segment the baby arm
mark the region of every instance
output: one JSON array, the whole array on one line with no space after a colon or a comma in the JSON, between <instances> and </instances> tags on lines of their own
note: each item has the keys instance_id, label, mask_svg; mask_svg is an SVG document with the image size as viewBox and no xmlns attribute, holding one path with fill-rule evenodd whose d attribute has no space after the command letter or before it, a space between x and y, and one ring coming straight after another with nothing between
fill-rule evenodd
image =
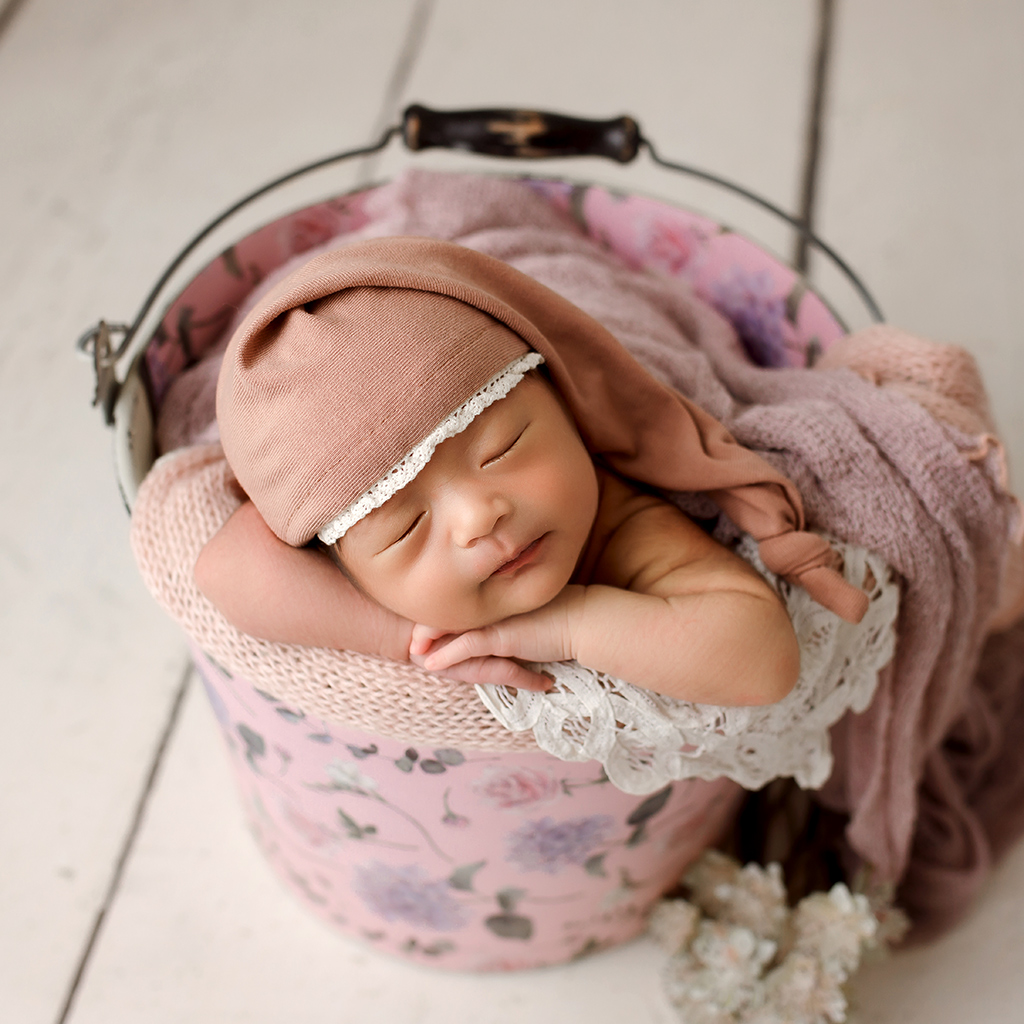
<instances>
[{"instance_id":1,"label":"baby arm","mask_svg":"<svg viewBox=\"0 0 1024 1024\"><path fill-rule=\"evenodd\" d=\"M349 582L324 552L306 548L293 548L276 537L250 501L241 506L201 551L193 572L200 591L241 631L264 640L349 650L407 662L413 624L371 600Z\"/></svg>"},{"instance_id":2,"label":"baby arm","mask_svg":"<svg viewBox=\"0 0 1024 1024\"><path fill-rule=\"evenodd\" d=\"M353 651L408 662L413 623L372 600L347 579L325 552L307 548L293 548L276 537L250 501L240 507L201 551L193 572L198 588L238 630L264 640ZM551 682L508 659L484 656L468 659L436 674L468 683L484 682L501 683L529 689L546 689Z\"/></svg>"},{"instance_id":3,"label":"baby arm","mask_svg":"<svg viewBox=\"0 0 1024 1024\"><path fill-rule=\"evenodd\" d=\"M598 563L591 586L569 585L554 601L540 609L461 635L430 650L423 663L431 672L448 667L463 658L491 655L541 661L576 659L583 665L666 695L692 701L725 705L764 704L780 700L795 684L799 670L799 648L786 610L776 595L749 565L712 539L673 506L645 495L634 499L635 510L614 533ZM422 644L418 626L413 641L413 654Z\"/></svg>"}]
</instances>

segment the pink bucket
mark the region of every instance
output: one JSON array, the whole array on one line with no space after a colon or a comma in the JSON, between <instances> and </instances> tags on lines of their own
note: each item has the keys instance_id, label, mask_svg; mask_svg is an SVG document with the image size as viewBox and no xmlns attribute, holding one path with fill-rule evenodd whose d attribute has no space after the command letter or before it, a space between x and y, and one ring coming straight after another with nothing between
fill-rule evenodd
<instances>
[{"instance_id":1,"label":"pink bucket","mask_svg":"<svg viewBox=\"0 0 1024 1024\"><path fill-rule=\"evenodd\" d=\"M676 883L686 866L729 827L741 793L728 780L677 782L644 799L614 789L597 763L566 763L547 754L441 749L356 731L287 706L219 668L195 650L195 660L227 742L250 827L267 858L288 887L318 915L345 932L390 953L460 970L507 970L555 964L626 941L642 931L651 904Z\"/></svg>"},{"instance_id":2,"label":"pink bucket","mask_svg":"<svg viewBox=\"0 0 1024 1024\"><path fill-rule=\"evenodd\" d=\"M344 933L412 960L459 970L506 970L555 964L628 940L643 930L648 910L700 852L730 829L743 792L729 780L677 782L646 798L621 793L608 782L598 763L564 763L545 753L438 748L397 737L368 735L282 702L229 673L195 649L194 656L224 736L253 833L275 871L304 904ZM614 195L602 188L534 178L529 184L628 262L686 279L735 323L753 360L772 366L806 365L845 332L828 309L795 272L741 236L699 215L649 199ZM206 266L173 301L121 390L117 446L122 485L129 500L152 460L152 419L173 377L195 361L221 336L241 300L265 275L295 255L365 223L366 189L299 210L248 235Z\"/></svg>"}]
</instances>

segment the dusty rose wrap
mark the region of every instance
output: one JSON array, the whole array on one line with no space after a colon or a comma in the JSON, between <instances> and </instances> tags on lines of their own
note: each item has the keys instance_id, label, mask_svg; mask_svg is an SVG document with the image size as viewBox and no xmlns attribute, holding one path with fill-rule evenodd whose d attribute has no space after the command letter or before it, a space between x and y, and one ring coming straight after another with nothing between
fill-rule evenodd
<instances>
[{"instance_id":1,"label":"dusty rose wrap","mask_svg":"<svg viewBox=\"0 0 1024 1024\"><path fill-rule=\"evenodd\" d=\"M654 378L605 327L567 300L502 261L450 243L426 238L401 237L368 240L318 255L270 290L244 320L228 345L218 385L217 414L225 453L235 475L275 533L290 544L301 545L391 469L442 420L527 347L543 354L550 376L565 399L589 450L626 476L666 491L706 492L737 525L758 540L764 564L846 619L860 620L868 599L835 571L836 557L825 539L806 530L800 494L788 478L741 444L716 420L676 390Z\"/></svg>"}]
</instances>

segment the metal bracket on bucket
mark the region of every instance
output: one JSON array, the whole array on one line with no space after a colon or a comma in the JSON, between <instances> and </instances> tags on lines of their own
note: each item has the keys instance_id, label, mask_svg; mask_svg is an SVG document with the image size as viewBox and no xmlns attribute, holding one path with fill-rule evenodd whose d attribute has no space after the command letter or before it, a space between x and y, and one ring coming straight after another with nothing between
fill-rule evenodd
<instances>
[{"instance_id":1,"label":"metal bracket on bucket","mask_svg":"<svg viewBox=\"0 0 1024 1024\"><path fill-rule=\"evenodd\" d=\"M101 407L106 425L111 426L114 422L114 409L121 386L116 373L116 365L130 341L130 326L122 323L109 324L102 319L98 324L84 333L77 341L76 348L80 353L92 358L95 381L95 387L92 405ZM121 342L115 348L110 341L113 333L121 334Z\"/></svg>"}]
</instances>

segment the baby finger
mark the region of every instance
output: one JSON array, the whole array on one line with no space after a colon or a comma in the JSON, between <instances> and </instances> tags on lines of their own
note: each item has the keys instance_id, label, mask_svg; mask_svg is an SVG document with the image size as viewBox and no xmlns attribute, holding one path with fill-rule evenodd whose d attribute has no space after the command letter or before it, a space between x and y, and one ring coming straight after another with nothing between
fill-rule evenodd
<instances>
[{"instance_id":1,"label":"baby finger","mask_svg":"<svg viewBox=\"0 0 1024 1024\"><path fill-rule=\"evenodd\" d=\"M455 636L443 645L436 645L426 654L425 665L428 671L440 671L471 659L477 659L490 656L495 653L493 649L486 641L484 630L474 630Z\"/></svg>"},{"instance_id":2,"label":"baby finger","mask_svg":"<svg viewBox=\"0 0 1024 1024\"><path fill-rule=\"evenodd\" d=\"M451 678L465 683L476 684L502 685L520 689L542 692L548 691L552 686L552 681L549 677L533 672L511 659L494 657L480 657L466 660L450 668L434 673L445 678Z\"/></svg>"},{"instance_id":3,"label":"baby finger","mask_svg":"<svg viewBox=\"0 0 1024 1024\"><path fill-rule=\"evenodd\" d=\"M441 628L431 627L421 624L415 624L412 631L412 638L410 644L410 653L417 655L426 655L437 640L453 635Z\"/></svg>"}]
</instances>

